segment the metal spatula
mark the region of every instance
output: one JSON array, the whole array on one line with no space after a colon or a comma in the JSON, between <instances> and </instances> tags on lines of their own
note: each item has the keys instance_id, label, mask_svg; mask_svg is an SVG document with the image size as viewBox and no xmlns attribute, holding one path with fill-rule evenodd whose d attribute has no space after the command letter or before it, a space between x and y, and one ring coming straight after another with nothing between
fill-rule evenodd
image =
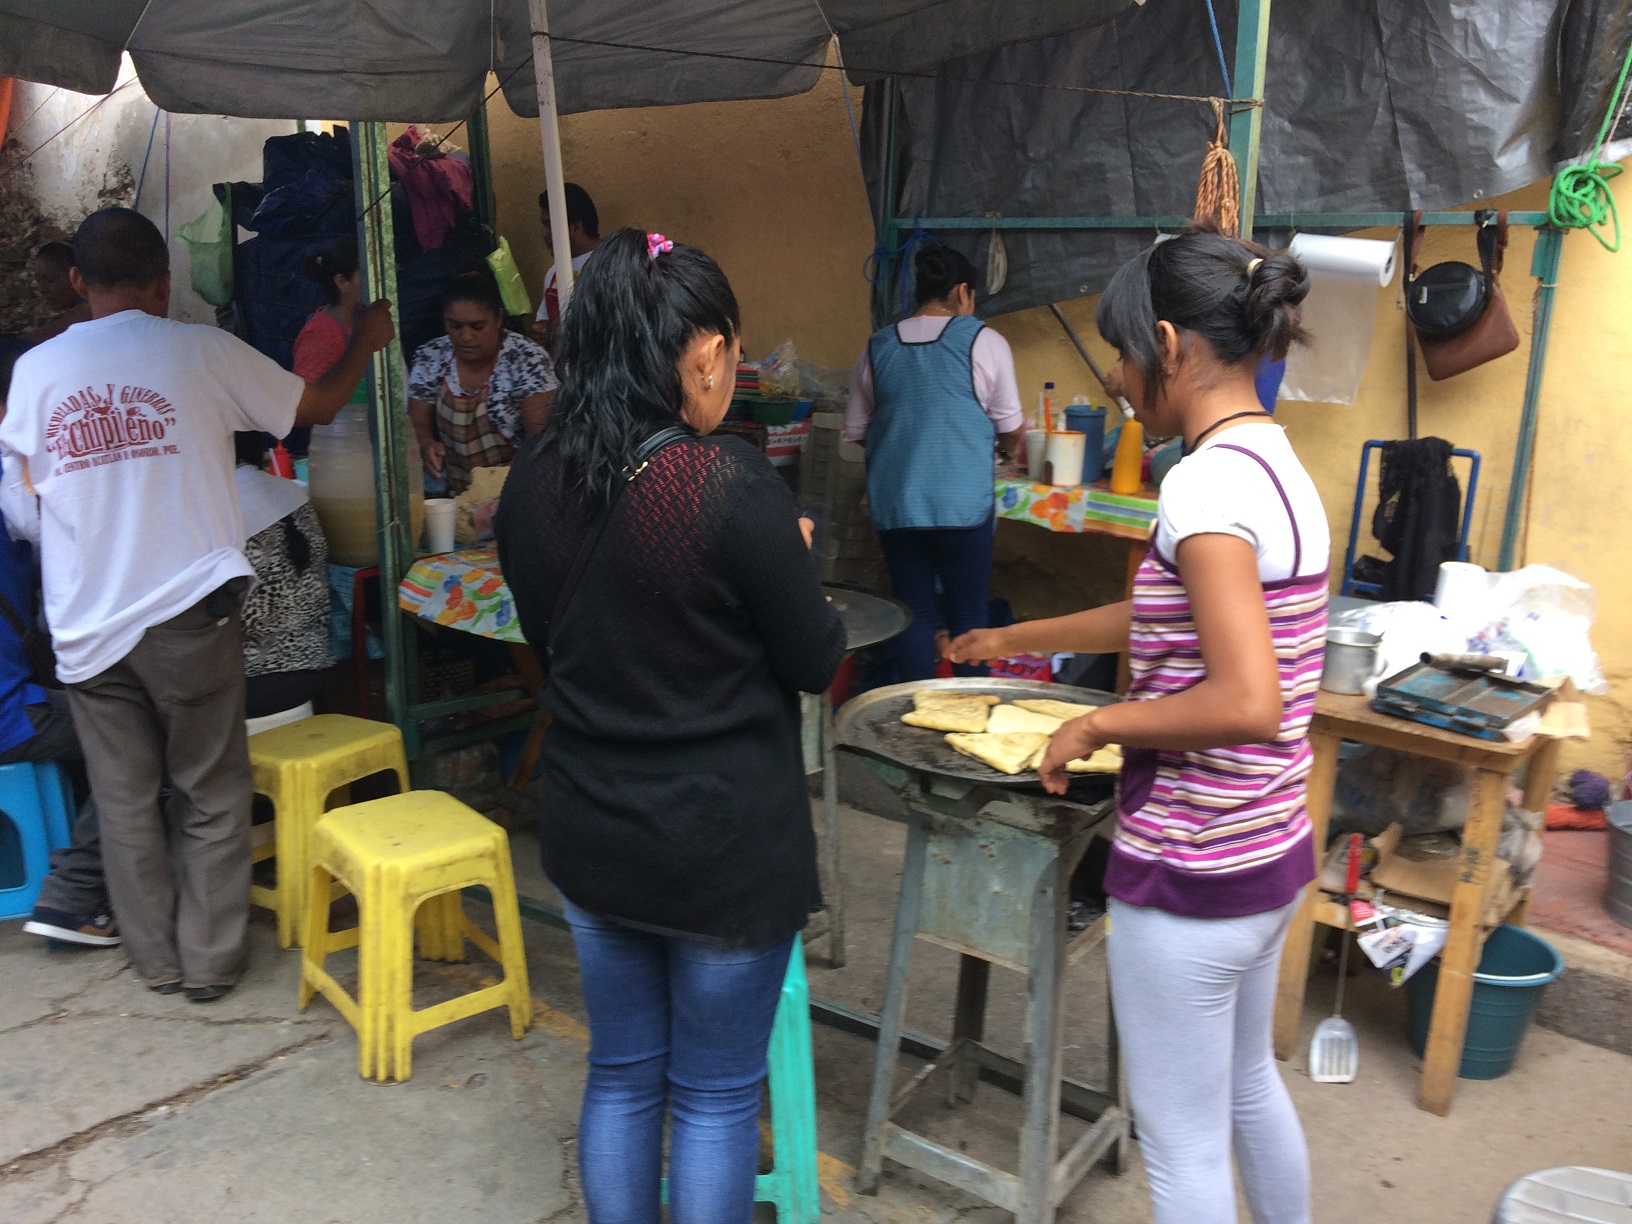
<instances>
[{"instance_id":1,"label":"metal spatula","mask_svg":"<svg viewBox=\"0 0 1632 1224\"><path fill-rule=\"evenodd\" d=\"M1358 1043L1354 1027L1341 1016L1350 934L1344 929L1341 936L1336 997L1333 1015L1319 1023L1312 1038L1308 1062L1311 1081L1319 1083L1351 1083L1356 1078L1358 1067ZM1361 857L1359 837L1354 837L1349 846L1345 902L1358 890Z\"/></svg>"}]
</instances>

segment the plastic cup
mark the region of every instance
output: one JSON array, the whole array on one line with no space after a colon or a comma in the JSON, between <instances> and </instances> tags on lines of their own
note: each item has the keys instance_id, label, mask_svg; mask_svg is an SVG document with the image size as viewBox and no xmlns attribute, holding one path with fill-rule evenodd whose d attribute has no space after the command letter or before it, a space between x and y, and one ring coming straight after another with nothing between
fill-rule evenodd
<instances>
[{"instance_id":1,"label":"plastic cup","mask_svg":"<svg viewBox=\"0 0 1632 1224\"><path fill-rule=\"evenodd\" d=\"M455 501L450 498L429 498L424 501L428 553L439 554L453 551L455 543Z\"/></svg>"},{"instance_id":2,"label":"plastic cup","mask_svg":"<svg viewBox=\"0 0 1632 1224\"><path fill-rule=\"evenodd\" d=\"M1048 434L1046 430L1033 429L1025 431L1028 477L1032 482L1042 482L1044 478L1044 467Z\"/></svg>"}]
</instances>

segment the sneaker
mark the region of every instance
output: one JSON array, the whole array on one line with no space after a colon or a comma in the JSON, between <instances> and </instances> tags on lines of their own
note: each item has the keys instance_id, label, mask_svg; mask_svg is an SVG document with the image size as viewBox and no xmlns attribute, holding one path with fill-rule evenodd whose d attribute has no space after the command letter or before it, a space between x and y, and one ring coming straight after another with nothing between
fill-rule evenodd
<instances>
[{"instance_id":1,"label":"sneaker","mask_svg":"<svg viewBox=\"0 0 1632 1224\"><path fill-rule=\"evenodd\" d=\"M119 945L122 941L115 918L110 914L75 915L45 906L35 906L31 917L23 926L23 931L59 941L89 946L104 947Z\"/></svg>"}]
</instances>

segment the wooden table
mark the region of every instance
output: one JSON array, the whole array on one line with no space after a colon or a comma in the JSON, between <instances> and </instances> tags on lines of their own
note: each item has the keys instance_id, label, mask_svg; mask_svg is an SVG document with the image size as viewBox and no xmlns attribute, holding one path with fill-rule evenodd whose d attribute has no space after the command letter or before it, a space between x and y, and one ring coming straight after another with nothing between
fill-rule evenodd
<instances>
[{"instance_id":1,"label":"wooden table","mask_svg":"<svg viewBox=\"0 0 1632 1224\"><path fill-rule=\"evenodd\" d=\"M1527 810L1543 811L1554 783L1560 740L1539 735L1520 745L1485 741L1377 713L1363 696L1342 696L1320 691L1310 733L1314 757L1307 800L1318 858L1323 860L1341 743L1347 740L1468 766L1476 771L1467 821L1462 834L1461 868L1451 907L1449 936L1443 952L1419 1092L1418 1107L1442 1116L1449 1112L1460 1062L1475 971L1488 930L1483 923L1510 780L1517 771L1528 765L1523 802ZM1283 948L1275 1018L1276 1056L1287 1059L1297 1043L1315 924L1349 929L1347 910L1326 900L1316 880L1308 886ZM1525 890L1512 916L1523 925L1529 892Z\"/></svg>"}]
</instances>

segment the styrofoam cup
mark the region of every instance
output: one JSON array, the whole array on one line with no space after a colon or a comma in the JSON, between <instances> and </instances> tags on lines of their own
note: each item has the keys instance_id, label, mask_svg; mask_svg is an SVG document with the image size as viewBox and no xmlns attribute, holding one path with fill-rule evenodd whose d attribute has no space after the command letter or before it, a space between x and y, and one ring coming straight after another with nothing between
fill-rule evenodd
<instances>
[{"instance_id":1,"label":"styrofoam cup","mask_svg":"<svg viewBox=\"0 0 1632 1224\"><path fill-rule=\"evenodd\" d=\"M1087 438L1082 432L1052 431L1047 434L1045 480L1055 487L1076 487L1083 482L1083 466Z\"/></svg>"},{"instance_id":2,"label":"styrofoam cup","mask_svg":"<svg viewBox=\"0 0 1632 1224\"><path fill-rule=\"evenodd\" d=\"M1040 429L1026 430L1025 437L1027 459L1028 477L1032 482L1041 482L1044 478L1044 467L1046 456L1047 431Z\"/></svg>"},{"instance_id":3,"label":"styrofoam cup","mask_svg":"<svg viewBox=\"0 0 1632 1224\"><path fill-rule=\"evenodd\" d=\"M455 545L455 501L450 498L427 498L424 503L428 553L435 554L451 552Z\"/></svg>"}]
</instances>

